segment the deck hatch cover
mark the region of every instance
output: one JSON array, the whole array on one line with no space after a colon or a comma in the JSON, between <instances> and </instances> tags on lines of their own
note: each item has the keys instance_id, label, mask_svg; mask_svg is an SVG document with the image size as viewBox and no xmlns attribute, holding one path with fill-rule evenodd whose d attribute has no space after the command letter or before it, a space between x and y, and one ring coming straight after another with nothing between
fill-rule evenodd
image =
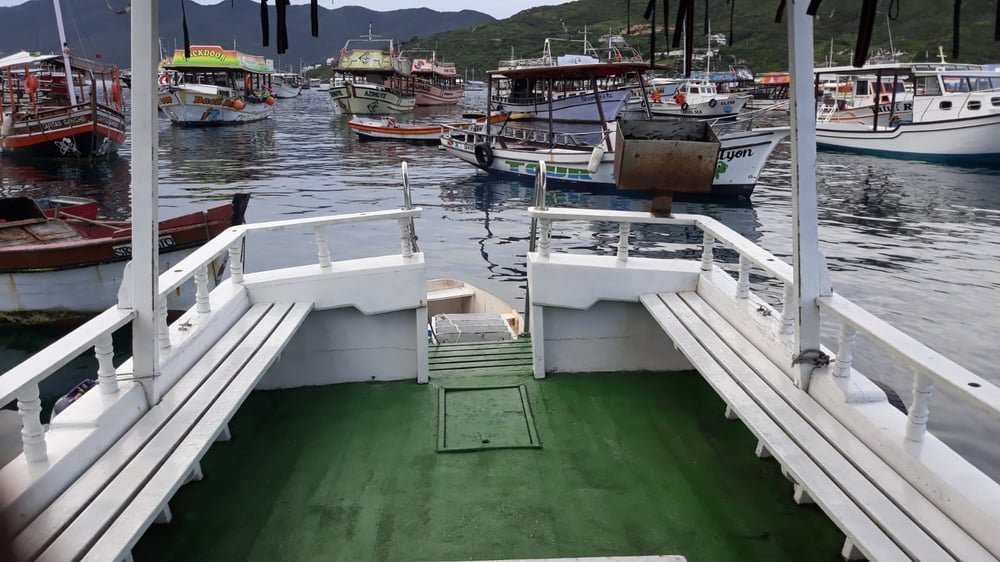
<instances>
[{"instance_id":1,"label":"deck hatch cover","mask_svg":"<svg viewBox=\"0 0 1000 562\"><path fill-rule=\"evenodd\" d=\"M527 388L522 384L514 385L479 387L456 387L439 389L438 452L456 452L511 448L541 448L530 409Z\"/></svg>"}]
</instances>

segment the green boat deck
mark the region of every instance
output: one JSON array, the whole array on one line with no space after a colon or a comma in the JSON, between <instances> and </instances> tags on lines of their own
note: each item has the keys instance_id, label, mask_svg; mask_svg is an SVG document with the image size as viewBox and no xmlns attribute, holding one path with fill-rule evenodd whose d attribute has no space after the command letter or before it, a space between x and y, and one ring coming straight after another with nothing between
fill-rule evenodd
<instances>
[{"instance_id":1,"label":"green boat deck","mask_svg":"<svg viewBox=\"0 0 1000 562\"><path fill-rule=\"evenodd\" d=\"M204 480L184 486L170 504L174 518L171 524L153 526L133 551L137 560L458 560L678 554L694 560L836 560L844 537L817 507L795 505L791 487L775 462L754 457L755 438L738 422L724 419L722 402L696 372L553 374L540 382L531 377L522 342L498 346L431 348L431 382L359 383L253 393L231 423L233 440L214 445L202 462Z\"/></svg>"}]
</instances>

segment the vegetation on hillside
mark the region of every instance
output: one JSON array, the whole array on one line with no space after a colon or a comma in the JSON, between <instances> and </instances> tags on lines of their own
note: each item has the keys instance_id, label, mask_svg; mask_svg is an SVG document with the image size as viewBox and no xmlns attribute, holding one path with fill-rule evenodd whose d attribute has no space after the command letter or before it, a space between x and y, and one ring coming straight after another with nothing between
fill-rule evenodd
<instances>
[{"instance_id":1,"label":"vegetation on hillside","mask_svg":"<svg viewBox=\"0 0 1000 562\"><path fill-rule=\"evenodd\" d=\"M633 33L627 36L628 41L648 58L649 49L649 24L642 16L647 2L640 0L630 1L630 15L626 9L627 0L578 0L560 5L532 8L501 21L409 40L402 48L435 48L440 57L456 62L459 72L480 79L484 70L494 69L501 59L539 57L545 37L580 40L585 26L591 43L610 32L625 34L627 23L631 23ZM738 60L747 61L756 72L784 70L787 66L786 23L774 23L777 1L737 2L732 36L730 36L729 6L725 0L709 0L712 33L726 33L728 45L719 47L721 57L714 59L713 68L723 67ZM950 61L952 3L938 0L909 0L903 4L897 20L889 22L884 6L878 15L870 50L890 49L889 29L895 51L903 51L902 60L936 60L938 45L942 45ZM827 59L832 48L834 64L849 64L858 31L859 2L855 0L825 0L815 22L816 58L818 66ZM1000 62L1000 42L993 41L995 3L991 0L966 0L963 4L961 51L957 62ZM696 2L695 48L705 50L703 2ZM669 47L662 33L662 5L658 4L656 50L664 53ZM579 52L579 43L554 42L553 51L561 45L564 52ZM677 2L671 2L671 18L675 17ZM679 63L663 58L656 61Z\"/></svg>"}]
</instances>

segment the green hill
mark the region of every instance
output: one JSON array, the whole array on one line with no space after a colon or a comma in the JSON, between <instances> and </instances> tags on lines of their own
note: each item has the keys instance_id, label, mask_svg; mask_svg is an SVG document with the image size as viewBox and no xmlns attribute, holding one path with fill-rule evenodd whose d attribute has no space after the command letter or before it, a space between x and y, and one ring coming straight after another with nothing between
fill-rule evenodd
<instances>
[{"instance_id":1,"label":"green hill","mask_svg":"<svg viewBox=\"0 0 1000 562\"><path fill-rule=\"evenodd\" d=\"M610 31L624 33L627 21L626 0L579 0L565 4L529 9L504 20L412 39L403 47L435 48L439 55L456 63L460 73L474 70L477 79L484 70L496 68L499 60L512 57L523 58L540 56L544 39L550 37L579 40L586 25L591 43ZM724 0L709 0L712 33L726 33L730 44L720 47L720 59L714 59L713 68L740 60L748 62L756 72L783 70L787 68L786 23L774 23L777 1L736 1L733 36L729 37L729 7ZM902 60L936 60L938 45L942 45L950 60L952 37L952 3L939 0L908 0L903 3L897 19L887 24L884 1L876 22L870 50L890 49L889 33L891 28L892 48L903 53ZM826 61L832 46L834 64L849 64L858 31L860 4L857 0L825 0L815 22L816 58L818 65ZM993 41L995 0L967 0L963 2L961 56L955 61L977 63L1000 62L1000 42ZM629 42L647 56L649 52L648 22L641 17L647 2L632 0L630 21L634 34L628 36ZM704 31L703 2L696 2L695 48L704 50L706 41ZM656 39L657 51L666 51L668 46L661 30ZM662 6L658 4L657 27L662 26ZM677 1L671 3L672 19L677 9ZM564 49L572 50L571 44L555 43Z\"/></svg>"}]
</instances>

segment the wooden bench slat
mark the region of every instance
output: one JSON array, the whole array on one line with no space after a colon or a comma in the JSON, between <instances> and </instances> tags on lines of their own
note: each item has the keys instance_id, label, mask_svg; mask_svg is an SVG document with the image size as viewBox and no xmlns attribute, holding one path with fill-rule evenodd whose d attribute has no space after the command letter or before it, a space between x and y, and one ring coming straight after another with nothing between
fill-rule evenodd
<instances>
[{"instance_id":1,"label":"wooden bench slat","mask_svg":"<svg viewBox=\"0 0 1000 562\"><path fill-rule=\"evenodd\" d=\"M958 560L989 560L994 556L932 503L809 395L800 391L788 377L711 306L695 293L681 293L680 297L720 338L757 372L761 380L767 384L793 408L854 466L887 496Z\"/></svg>"},{"instance_id":2,"label":"wooden bench slat","mask_svg":"<svg viewBox=\"0 0 1000 562\"><path fill-rule=\"evenodd\" d=\"M677 294L665 294L659 296L679 320L694 334L696 339L733 378L838 485L877 524L902 548L911 556L943 560L952 558L948 553L880 490L830 443L781 396L774 391L744 359L729 347L729 340L723 340L687 303L702 301L695 293L687 293L683 298Z\"/></svg>"},{"instance_id":3,"label":"wooden bench slat","mask_svg":"<svg viewBox=\"0 0 1000 562\"><path fill-rule=\"evenodd\" d=\"M736 411L741 421L768 449L793 476L799 484L806 488L819 506L869 560L909 560L908 556L882 531L736 382L726 370L719 364L669 308L661 295L648 294L640 296L640 300L677 347L702 375L729 407Z\"/></svg>"},{"instance_id":4,"label":"wooden bench slat","mask_svg":"<svg viewBox=\"0 0 1000 562\"><path fill-rule=\"evenodd\" d=\"M119 559L128 553L187 478L195 464L199 462L224 427L273 363L308 315L312 308L312 303L296 303L275 330L259 348L257 352L236 376L222 394L161 467L85 556L83 560L100 562Z\"/></svg>"},{"instance_id":5,"label":"wooden bench slat","mask_svg":"<svg viewBox=\"0 0 1000 562\"><path fill-rule=\"evenodd\" d=\"M291 304L275 304L265 314L264 318L257 324L180 409L121 471L39 556L40 561L48 560L58 562L75 559L95 542L125 506L139 491L216 399L228 383L252 357L258 345L268 337L291 307Z\"/></svg>"},{"instance_id":6,"label":"wooden bench slat","mask_svg":"<svg viewBox=\"0 0 1000 562\"><path fill-rule=\"evenodd\" d=\"M20 558L31 559L38 555L54 538L121 470L190 397L264 316L271 305L265 303L252 306L230 329L162 398L160 403L145 414L63 493L17 535L12 545Z\"/></svg>"}]
</instances>

